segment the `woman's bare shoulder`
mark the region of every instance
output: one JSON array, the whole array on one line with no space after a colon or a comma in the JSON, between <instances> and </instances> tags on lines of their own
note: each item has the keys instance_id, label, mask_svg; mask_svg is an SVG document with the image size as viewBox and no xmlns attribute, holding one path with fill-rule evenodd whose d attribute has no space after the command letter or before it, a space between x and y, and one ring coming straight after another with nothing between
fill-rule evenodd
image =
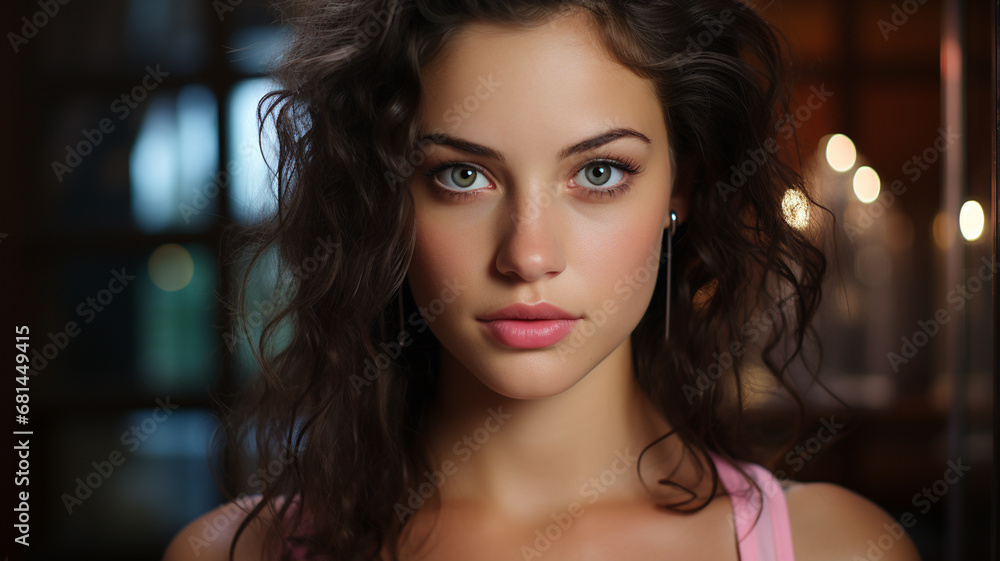
<instances>
[{"instance_id":1,"label":"woman's bare shoulder","mask_svg":"<svg viewBox=\"0 0 1000 561\"><path fill-rule=\"evenodd\" d=\"M839 485L824 482L810 483L794 482L787 486L785 495L790 521L795 558L799 561L820 561L862 558L886 561L921 561L917 550L902 524L870 500ZM904 515L900 521L905 522L911 520Z\"/></svg>"},{"instance_id":2,"label":"woman's bare shoulder","mask_svg":"<svg viewBox=\"0 0 1000 561\"><path fill-rule=\"evenodd\" d=\"M165 550L162 561L228 561L230 546L237 530L248 514L262 499L261 495L253 495L230 501L196 518L178 532ZM269 509L265 508L258 517L254 519L240 537L235 552L235 561L261 561L266 527L270 519Z\"/></svg>"}]
</instances>

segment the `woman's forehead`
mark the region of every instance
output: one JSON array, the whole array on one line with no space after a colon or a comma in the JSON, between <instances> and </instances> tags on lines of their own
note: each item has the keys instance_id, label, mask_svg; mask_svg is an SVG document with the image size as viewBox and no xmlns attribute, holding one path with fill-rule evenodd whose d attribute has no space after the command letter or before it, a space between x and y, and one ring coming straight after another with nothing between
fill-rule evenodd
<instances>
[{"instance_id":1,"label":"woman's forehead","mask_svg":"<svg viewBox=\"0 0 1000 561\"><path fill-rule=\"evenodd\" d=\"M582 137L603 125L639 128L651 138L659 133L649 130L652 123L664 127L661 104L652 82L640 77L612 57L586 15L578 12L540 26L525 28L478 22L468 24L452 38L441 54L422 74L421 117L426 131L437 129L467 137L523 136L527 131L540 142L548 135L550 143L564 143L567 137Z\"/></svg>"}]
</instances>

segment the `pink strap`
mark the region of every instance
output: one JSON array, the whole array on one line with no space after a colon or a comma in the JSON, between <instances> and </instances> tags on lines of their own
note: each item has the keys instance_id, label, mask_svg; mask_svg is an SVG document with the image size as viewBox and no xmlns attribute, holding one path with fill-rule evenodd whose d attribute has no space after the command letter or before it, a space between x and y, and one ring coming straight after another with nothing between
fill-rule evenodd
<instances>
[{"instance_id":1,"label":"pink strap","mask_svg":"<svg viewBox=\"0 0 1000 561\"><path fill-rule=\"evenodd\" d=\"M308 548L304 545L288 543L288 538L293 537L299 537L303 535L303 531L301 528L287 534L286 539L286 543L283 545L291 550L291 558L297 560L305 560L308 556ZM301 506L299 495L295 495L292 499L287 512L286 517L289 521L293 519L296 512ZM303 519L303 524L308 528L310 524L307 514L304 521ZM280 557L280 552L275 552L275 561Z\"/></svg>"},{"instance_id":2,"label":"pink strap","mask_svg":"<svg viewBox=\"0 0 1000 561\"><path fill-rule=\"evenodd\" d=\"M715 454L710 453L719 473L721 484L730 495L733 511L731 522L737 535L740 561L794 561L789 518L784 493L780 484L770 471L757 464L741 462L741 466L760 486L763 496L754 488L736 468Z\"/></svg>"}]
</instances>

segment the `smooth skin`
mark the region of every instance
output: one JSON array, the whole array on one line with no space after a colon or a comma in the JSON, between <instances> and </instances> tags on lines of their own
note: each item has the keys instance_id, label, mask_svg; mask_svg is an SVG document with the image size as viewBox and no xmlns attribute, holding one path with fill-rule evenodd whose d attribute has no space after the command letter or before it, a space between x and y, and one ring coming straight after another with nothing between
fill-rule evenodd
<instances>
[{"instance_id":1,"label":"smooth skin","mask_svg":"<svg viewBox=\"0 0 1000 561\"><path fill-rule=\"evenodd\" d=\"M428 441L433 458L453 466L438 489L442 509L417 508L403 537L404 557L411 560L632 559L696 558L738 560L730 499L720 495L695 515L659 511L629 462L650 442L670 429L635 383L630 336L651 300L661 244L671 209L685 219L688 199L682 185L676 187L663 111L651 84L612 59L586 15L569 11L541 26L523 30L481 23L466 25L443 56L426 69L420 120L425 132L445 132L449 141L427 143L424 160L409 184L416 207L417 242L408 277L418 306L448 300L428 324L442 346L439 392L434 398ZM792 484L785 492L791 517L794 551L798 561L844 560L867 556L868 540L877 540L892 519L875 504L841 487L826 483ZM539 349L514 349L495 341L475 318L516 302L533 303L549 302L583 318L562 343ZM695 462L668 439L643 457L643 476L648 485L674 470L673 479L696 484ZM193 521L176 536L164 556L165 561L226 559L233 525L195 557L190 542L221 509ZM904 536L882 555L882 561L920 560L911 540ZM258 559L261 525L240 540L236 559ZM573 520L543 552L538 536L564 512ZM635 175L616 166L628 159L642 168ZM598 193L630 181L630 188L614 196ZM460 163L429 176L424 172L451 161ZM585 151L566 150L598 137ZM707 480L695 488L707 496ZM462 199L445 195L470 190ZM611 130L628 134L600 138Z\"/></svg>"}]
</instances>

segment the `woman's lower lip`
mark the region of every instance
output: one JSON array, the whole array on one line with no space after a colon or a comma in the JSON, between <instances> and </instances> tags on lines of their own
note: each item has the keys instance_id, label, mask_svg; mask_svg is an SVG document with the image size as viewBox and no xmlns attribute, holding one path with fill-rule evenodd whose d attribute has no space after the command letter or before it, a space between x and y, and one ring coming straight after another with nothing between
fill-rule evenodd
<instances>
[{"instance_id":1,"label":"woman's lower lip","mask_svg":"<svg viewBox=\"0 0 1000 561\"><path fill-rule=\"evenodd\" d=\"M479 320L486 330L496 339L503 344L517 348L540 348L549 346L558 342L571 332L575 326L581 319L534 320L516 320L510 319L485 321Z\"/></svg>"}]
</instances>

